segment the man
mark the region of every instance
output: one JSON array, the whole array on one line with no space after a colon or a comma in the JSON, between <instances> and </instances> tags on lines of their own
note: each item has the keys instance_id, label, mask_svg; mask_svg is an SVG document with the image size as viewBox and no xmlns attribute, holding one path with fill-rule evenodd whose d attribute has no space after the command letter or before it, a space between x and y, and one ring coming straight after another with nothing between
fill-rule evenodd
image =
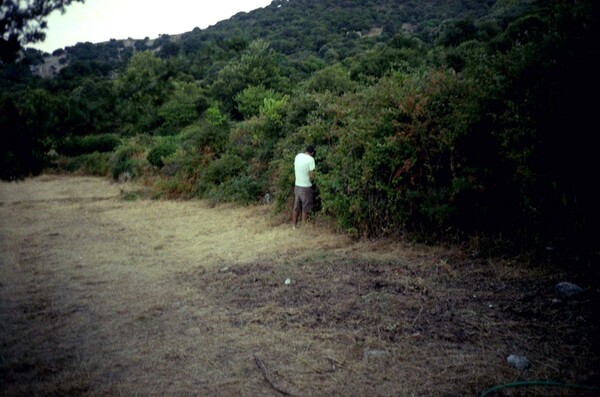
<instances>
[{"instance_id":1,"label":"man","mask_svg":"<svg viewBox=\"0 0 600 397\"><path fill-rule=\"evenodd\" d=\"M294 197L293 218L293 224L294 230L297 226L298 220L300 212L302 212L302 221L303 225L307 221L308 215L312 209L313 203L312 181L314 177L315 163L314 157L316 153L315 147L309 144L304 153L300 153L296 155L294 163L295 177Z\"/></svg>"}]
</instances>

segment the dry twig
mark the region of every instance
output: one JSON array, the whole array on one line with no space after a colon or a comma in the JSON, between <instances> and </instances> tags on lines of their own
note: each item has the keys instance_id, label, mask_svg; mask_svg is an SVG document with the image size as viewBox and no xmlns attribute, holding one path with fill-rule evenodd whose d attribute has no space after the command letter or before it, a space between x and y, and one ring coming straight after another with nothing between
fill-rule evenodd
<instances>
[{"instance_id":1,"label":"dry twig","mask_svg":"<svg viewBox=\"0 0 600 397\"><path fill-rule=\"evenodd\" d=\"M273 389L280 393L284 395L290 396L294 395L282 389L273 382L266 367L263 362L258 355L254 354L253 355L254 359L258 367L261 371L265 379Z\"/></svg>"}]
</instances>

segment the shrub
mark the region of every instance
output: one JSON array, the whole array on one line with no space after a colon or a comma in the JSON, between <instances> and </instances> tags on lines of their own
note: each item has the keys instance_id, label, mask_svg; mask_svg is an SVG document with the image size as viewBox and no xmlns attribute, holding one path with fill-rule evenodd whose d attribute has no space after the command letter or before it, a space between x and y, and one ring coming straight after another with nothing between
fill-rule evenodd
<instances>
[{"instance_id":1,"label":"shrub","mask_svg":"<svg viewBox=\"0 0 600 397\"><path fill-rule=\"evenodd\" d=\"M106 176L109 171L109 161L111 154L109 153L105 153L93 152L95 153L84 154L73 157L60 156L55 159L52 164L55 169L60 172L73 173L78 173L86 175L101 176Z\"/></svg>"},{"instance_id":2,"label":"shrub","mask_svg":"<svg viewBox=\"0 0 600 397\"><path fill-rule=\"evenodd\" d=\"M101 134L99 135L90 135L78 137L76 136L72 136L65 139L59 146L57 151L61 154L68 156L75 156L97 152L103 153L112 151L122 143L119 137L113 134Z\"/></svg>"},{"instance_id":3,"label":"shrub","mask_svg":"<svg viewBox=\"0 0 600 397\"><path fill-rule=\"evenodd\" d=\"M227 119L223 113L219 110L218 106L214 105L213 105L207 109L204 114L205 119L211 124L215 126L222 126L226 124L227 123Z\"/></svg>"},{"instance_id":4,"label":"shrub","mask_svg":"<svg viewBox=\"0 0 600 397\"><path fill-rule=\"evenodd\" d=\"M197 150L198 151L205 151L207 150L214 153L219 153L225 150L225 147L228 139L229 131L227 124L217 126L205 121L193 124L183 129L180 135L184 148Z\"/></svg>"},{"instance_id":5,"label":"shrub","mask_svg":"<svg viewBox=\"0 0 600 397\"><path fill-rule=\"evenodd\" d=\"M235 176L243 169L244 163L242 159L234 155L229 155L225 154L220 158L209 163L205 169L201 177L201 181L206 184L213 185L218 185Z\"/></svg>"},{"instance_id":6,"label":"shrub","mask_svg":"<svg viewBox=\"0 0 600 397\"><path fill-rule=\"evenodd\" d=\"M187 199L192 197L192 188L187 181L179 178L157 178L154 184L153 189L152 198L157 199Z\"/></svg>"},{"instance_id":7,"label":"shrub","mask_svg":"<svg viewBox=\"0 0 600 397\"><path fill-rule=\"evenodd\" d=\"M143 158L144 149L138 146L131 144L119 148L111 155L109 162L109 169L113 178L118 179L121 174L128 173L132 177L141 175L143 171L143 167L148 163Z\"/></svg>"},{"instance_id":8,"label":"shrub","mask_svg":"<svg viewBox=\"0 0 600 397\"><path fill-rule=\"evenodd\" d=\"M171 140L162 141L150 150L147 156L148 162L154 166L160 168L164 166L164 160L169 156L175 153L177 149L177 145Z\"/></svg>"},{"instance_id":9,"label":"shrub","mask_svg":"<svg viewBox=\"0 0 600 397\"><path fill-rule=\"evenodd\" d=\"M196 83L192 83L180 81L173 81L174 90L169 99L161 105L158 110L158 114L164 122L164 127L168 130L177 130L191 123L198 118L196 100L200 95L200 88Z\"/></svg>"},{"instance_id":10,"label":"shrub","mask_svg":"<svg viewBox=\"0 0 600 397\"><path fill-rule=\"evenodd\" d=\"M242 114L245 119L248 119L254 116L258 116L261 111L261 109L264 105L265 101L270 100L280 101L283 97L282 95L277 93L271 89L267 89L263 85L259 86L252 86L248 87L236 95L235 99L237 104L237 109L240 114Z\"/></svg>"},{"instance_id":11,"label":"shrub","mask_svg":"<svg viewBox=\"0 0 600 397\"><path fill-rule=\"evenodd\" d=\"M309 91L320 92L324 92L328 91L335 95L342 95L343 93L351 91L355 89L355 83L351 80L349 72L344 67L339 64L326 67L314 73L312 77L307 82L307 88Z\"/></svg>"},{"instance_id":12,"label":"shrub","mask_svg":"<svg viewBox=\"0 0 600 397\"><path fill-rule=\"evenodd\" d=\"M86 154L81 156L83 161L81 168L80 168L83 173L87 175L100 176L104 176L108 175L109 169L109 165L110 153L105 153L93 152L95 153Z\"/></svg>"},{"instance_id":13,"label":"shrub","mask_svg":"<svg viewBox=\"0 0 600 397\"><path fill-rule=\"evenodd\" d=\"M213 187L206 195L208 199L214 202L235 202L243 204L255 203L262 195L264 191L265 183L264 179L260 178L256 178L246 175L240 175L226 181L218 186Z\"/></svg>"},{"instance_id":14,"label":"shrub","mask_svg":"<svg viewBox=\"0 0 600 397\"><path fill-rule=\"evenodd\" d=\"M296 153L288 149L281 157L271 162L270 167L272 176L271 187L271 191L274 192L275 202L277 211L287 211L293 196L293 189L295 180L293 163ZM316 166L320 167L320 163Z\"/></svg>"},{"instance_id":15,"label":"shrub","mask_svg":"<svg viewBox=\"0 0 600 397\"><path fill-rule=\"evenodd\" d=\"M342 111L340 106L331 105L328 109L335 110L332 128L312 128L305 132L321 141L328 135L333 145L330 151L318 151L319 155L325 157L317 177L324 213L333 216L344 229L357 231L363 235L402 234L406 229L435 231L446 230L453 209L450 205L448 188L451 182L448 164L452 138L442 122L450 113L453 107L444 105L446 86L451 87L454 81L453 75L414 72L409 75L395 74L380 80L377 85L360 92L357 96L347 98L355 102L351 111ZM319 131L333 131L334 136L327 132L321 137ZM336 102L343 103L344 96Z\"/></svg>"}]
</instances>

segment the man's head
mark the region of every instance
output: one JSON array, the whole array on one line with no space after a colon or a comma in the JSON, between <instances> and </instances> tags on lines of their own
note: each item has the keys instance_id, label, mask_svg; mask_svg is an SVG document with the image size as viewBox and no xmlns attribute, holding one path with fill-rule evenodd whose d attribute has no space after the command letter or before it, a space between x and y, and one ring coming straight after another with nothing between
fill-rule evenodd
<instances>
[{"instance_id":1,"label":"man's head","mask_svg":"<svg viewBox=\"0 0 600 397\"><path fill-rule=\"evenodd\" d=\"M316 152L315 146L311 144L306 148L306 150L305 152L313 157L315 156Z\"/></svg>"}]
</instances>

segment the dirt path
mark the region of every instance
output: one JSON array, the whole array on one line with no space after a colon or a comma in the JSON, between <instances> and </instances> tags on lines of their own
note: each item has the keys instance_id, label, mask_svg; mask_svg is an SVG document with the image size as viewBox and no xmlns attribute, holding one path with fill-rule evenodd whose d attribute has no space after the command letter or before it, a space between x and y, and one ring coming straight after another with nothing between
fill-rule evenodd
<instances>
[{"instance_id":1,"label":"dirt path","mask_svg":"<svg viewBox=\"0 0 600 397\"><path fill-rule=\"evenodd\" d=\"M513 351L528 353L538 363L535 374L577 381L598 375L593 369L587 330L565 328L550 335L544 327L556 320L557 312L541 314L536 311L550 296L553 279L548 274L526 273L504 263L485 270L443 250L416 251L406 247L351 242L315 226L296 231L271 219L267 207L238 208L231 206L210 207L201 202L175 202L123 199L134 186L120 185L99 178L46 176L0 186L0 325L0 383L3 395L273 396L288 394L300 396L421 395L472 395L483 388L515 377L504 358ZM542 296L514 295L519 279L535 278ZM562 360L576 356L579 361L574 370L566 370ZM456 272L467 273L474 284L466 285ZM573 338L567 346L556 345L556 338ZM495 306L511 306L512 312L491 310ZM577 306L577 314L587 316L587 306ZM531 314L543 322L531 325ZM542 348L556 353L552 356L538 351Z\"/></svg>"}]
</instances>

